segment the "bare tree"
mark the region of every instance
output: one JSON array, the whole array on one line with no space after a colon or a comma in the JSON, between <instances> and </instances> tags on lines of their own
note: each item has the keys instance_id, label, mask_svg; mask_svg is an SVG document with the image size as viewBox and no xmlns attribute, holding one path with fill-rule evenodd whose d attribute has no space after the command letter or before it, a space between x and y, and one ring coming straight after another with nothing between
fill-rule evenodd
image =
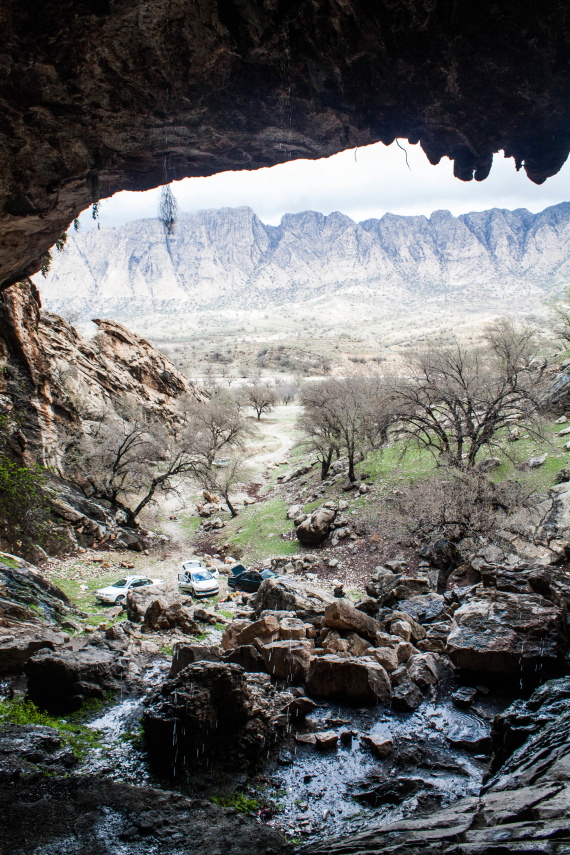
<instances>
[{"instance_id":1,"label":"bare tree","mask_svg":"<svg viewBox=\"0 0 570 855\"><path fill-rule=\"evenodd\" d=\"M233 403L228 399L215 398L203 404L187 399L181 403L178 423L166 425L143 417L133 421L121 419L114 412L107 415L90 435L81 434L69 444L66 456L67 475L88 495L107 501L113 510L123 512L127 525L134 527L138 516L155 498L158 493L177 492L183 479L194 478L203 484L216 464L216 457L225 449L239 452L251 430Z\"/></svg>"},{"instance_id":2,"label":"bare tree","mask_svg":"<svg viewBox=\"0 0 570 855\"><path fill-rule=\"evenodd\" d=\"M366 378L354 376L342 379L331 378L317 383L309 383L304 387L301 398L304 410L299 423L321 460L321 472L323 479L327 475L334 454L344 450L348 459L348 477L350 481L356 481L355 468L357 458L370 449L379 447L386 441L388 424L384 388L375 377Z\"/></svg>"},{"instance_id":3,"label":"bare tree","mask_svg":"<svg viewBox=\"0 0 570 855\"><path fill-rule=\"evenodd\" d=\"M259 422L262 414L270 412L277 402L277 397L274 388L264 384L259 383L248 385L242 387L242 395L247 405L252 407L256 413Z\"/></svg>"},{"instance_id":4,"label":"bare tree","mask_svg":"<svg viewBox=\"0 0 570 855\"><path fill-rule=\"evenodd\" d=\"M198 476L198 480L206 489L220 494L223 497L233 519L239 514L232 501L231 495L237 487L247 482L250 474L240 455L233 454L231 458L222 466L213 465L202 469Z\"/></svg>"},{"instance_id":5,"label":"bare tree","mask_svg":"<svg viewBox=\"0 0 570 855\"><path fill-rule=\"evenodd\" d=\"M297 386L291 383L278 383L275 388L275 393L284 405L287 405L296 398L299 390Z\"/></svg>"},{"instance_id":6,"label":"bare tree","mask_svg":"<svg viewBox=\"0 0 570 855\"><path fill-rule=\"evenodd\" d=\"M407 376L391 383L390 395L393 420L399 422L399 433L406 441L431 450L446 464L461 469L472 468L481 449L496 444L505 428L517 422L524 423L528 430L537 432L536 420L543 393L546 362L539 360L533 331L526 327L517 329L510 322L502 321L486 331L484 346L469 349L458 343L448 346L431 346L411 357Z\"/></svg>"},{"instance_id":7,"label":"bare tree","mask_svg":"<svg viewBox=\"0 0 570 855\"><path fill-rule=\"evenodd\" d=\"M567 347L570 345L570 286L564 290L562 295L550 301L549 305L553 320L553 329L557 337L563 341Z\"/></svg>"}]
</instances>

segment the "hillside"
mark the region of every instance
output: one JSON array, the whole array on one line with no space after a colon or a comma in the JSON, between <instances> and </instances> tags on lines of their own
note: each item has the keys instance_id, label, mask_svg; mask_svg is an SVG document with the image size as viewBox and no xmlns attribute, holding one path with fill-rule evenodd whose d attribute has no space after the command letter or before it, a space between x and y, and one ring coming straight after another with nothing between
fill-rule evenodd
<instances>
[{"instance_id":1,"label":"hillside","mask_svg":"<svg viewBox=\"0 0 570 855\"><path fill-rule=\"evenodd\" d=\"M474 310L508 299L510 308L528 312L539 307L547 293L568 283L570 272L570 203L561 203L534 215L524 208L513 211L495 209L453 217L448 211L436 211L429 217L387 215L357 223L339 212L326 216L311 211L285 215L278 227L265 225L250 208L208 210L182 215L173 236L168 238L158 219L137 220L120 227L69 234L64 251L54 255L48 278L35 277L47 310L74 313L84 318L103 313L124 319L143 315L214 309L261 309L350 293L404 307L414 300L466 302Z\"/></svg>"}]
</instances>

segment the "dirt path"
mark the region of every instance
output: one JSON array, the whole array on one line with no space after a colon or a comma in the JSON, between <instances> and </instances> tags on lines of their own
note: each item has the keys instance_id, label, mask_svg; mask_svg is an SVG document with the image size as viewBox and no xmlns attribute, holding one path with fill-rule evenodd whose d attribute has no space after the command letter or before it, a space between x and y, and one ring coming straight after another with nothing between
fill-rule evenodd
<instances>
[{"instance_id":1,"label":"dirt path","mask_svg":"<svg viewBox=\"0 0 570 855\"><path fill-rule=\"evenodd\" d=\"M247 462L255 471L258 476L265 476L268 465L279 463L286 459L291 449L298 440L299 434L296 428L296 423L301 407L295 404L275 408L272 413L255 422L260 434L252 446L253 455Z\"/></svg>"}]
</instances>

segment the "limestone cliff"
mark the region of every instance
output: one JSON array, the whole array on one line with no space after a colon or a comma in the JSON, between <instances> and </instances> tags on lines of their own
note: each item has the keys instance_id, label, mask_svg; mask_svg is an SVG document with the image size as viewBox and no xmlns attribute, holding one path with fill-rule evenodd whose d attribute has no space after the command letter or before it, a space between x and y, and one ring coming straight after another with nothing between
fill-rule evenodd
<instances>
[{"instance_id":1,"label":"limestone cliff","mask_svg":"<svg viewBox=\"0 0 570 855\"><path fill-rule=\"evenodd\" d=\"M71 325L56 315L42 311L38 293L30 280L12 286L0 294L0 411L6 452L13 458L27 465L38 462L52 474L49 497L51 509L64 529L63 540L72 544L78 539L90 543L109 539L125 545L141 545L138 537L122 530L108 509L79 493L63 479L62 459L68 437L82 431L89 422L100 420L106 412L112 411L115 415L120 403L161 418L166 425L176 418L176 407L179 397L187 394L201 401L204 395L176 370L173 364L146 341L133 334L122 325L109 320L97 320L98 333L91 341L83 339Z\"/></svg>"},{"instance_id":2,"label":"limestone cliff","mask_svg":"<svg viewBox=\"0 0 570 855\"><path fill-rule=\"evenodd\" d=\"M138 220L119 227L70 234L66 247L54 256L48 278L35 277L45 302L53 311L79 313L84 319L99 311L130 319L144 313L191 311L204 308L255 308L303 302L316 296L329 298L356 287L371 300L389 299L392 306L407 306L413 298L468 299L470 309L499 304L504 297L523 312L540 308L546 294L570 281L570 204L562 203L535 214L523 209L513 211L496 209L454 217L447 211L434 212L430 217L392 215L357 223L339 212L327 216L311 211L285 215L278 227L265 225L250 208L207 210L181 216L174 235L168 237L157 219Z\"/></svg>"}]
</instances>

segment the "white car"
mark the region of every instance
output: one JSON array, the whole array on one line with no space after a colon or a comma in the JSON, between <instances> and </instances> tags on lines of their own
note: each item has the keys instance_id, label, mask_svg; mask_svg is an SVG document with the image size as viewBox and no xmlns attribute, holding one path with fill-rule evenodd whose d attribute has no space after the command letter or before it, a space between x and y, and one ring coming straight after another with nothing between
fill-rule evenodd
<instances>
[{"instance_id":1,"label":"white car","mask_svg":"<svg viewBox=\"0 0 570 855\"><path fill-rule=\"evenodd\" d=\"M95 591L95 595L96 599L103 603L108 604L122 605L126 600L127 594L129 590L161 583L164 580L158 579L152 579L142 576L130 576L125 578L120 579L114 584Z\"/></svg>"},{"instance_id":2,"label":"white car","mask_svg":"<svg viewBox=\"0 0 570 855\"><path fill-rule=\"evenodd\" d=\"M198 565L191 566L183 565L185 567L184 572L178 575L178 585L180 590L197 598L216 596L219 592L219 586L218 579L210 569Z\"/></svg>"},{"instance_id":3,"label":"white car","mask_svg":"<svg viewBox=\"0 0 570 855\"><path fill-rule=\"evenodd\" d=\"M219 571L213 567L207 568L205 564L201 560L196 558L191 558L181 564L183 573L192 570L208 569L209 571L215 579L219 579Z\"/></svg>"}]
</instances>

